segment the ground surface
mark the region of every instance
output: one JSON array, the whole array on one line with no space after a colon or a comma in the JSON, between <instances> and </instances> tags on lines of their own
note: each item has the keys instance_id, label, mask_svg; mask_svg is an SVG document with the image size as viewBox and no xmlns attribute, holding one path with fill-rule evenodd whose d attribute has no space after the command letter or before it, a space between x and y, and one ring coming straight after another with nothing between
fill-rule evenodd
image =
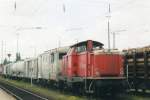
<instances>
[{"instance_id":1,"label":"ground surface","mask_svg":"<svg viewBox=\"0 0 150 100\"><path fill-rule=\"evenodd\" d=\"M4 90L0 89L0 100L17 100L15 98L5 92Z\"/></svg>"},{"instance_id":2,"label":"ground surface","mask_svg":"<svg viewBox=\"0 0 150 100\"><path fill-rule=\"evenodd\" d=\"M5 78L0 77L0 81L2 81L16 86L26 89L30 91L32 91L38 94L40 94L44 96L49 98L51 100L150 100L150 92L148 93L131 93L131 92L127 94L122 94L114 96L106 96L101 98L100 96L100 98L96 98L92 96L87 97L83 96L76 96L72 94L67 93L63 93L57 90L54 90L45 88L38 86L35 85L31 86L30 83L27 83L22 81L18 81L7 79L3 79ZM8 100L6 99L1 99L1 92L0 94L0 100ZM10 100L15 100L13 99L7 99Z\"/></svg>"}]
</instances>

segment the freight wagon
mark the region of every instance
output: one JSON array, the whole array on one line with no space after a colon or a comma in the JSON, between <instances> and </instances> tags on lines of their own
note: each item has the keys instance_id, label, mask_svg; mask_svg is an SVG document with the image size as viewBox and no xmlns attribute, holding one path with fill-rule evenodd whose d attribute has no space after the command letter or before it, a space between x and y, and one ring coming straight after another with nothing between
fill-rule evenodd
<instances>
[{"instance_id":1,"label":"freight wagon","mask_svg":"<svg viewBox=\"0 0 150 100\"><path fill-rule=\"evenodd\" d=\"M19 79L25 79L29 81L32 78L34 82L40 82L40 84L44 84L42 85L49 84L51 80L53 83L57 83L58 81L58 76L59 76L61 71L62 57L67 53L68 49L68 47L60 47L62 48L51 49L53 50L46 51L38 56L37 58L29 58L16 62L11 63L4 66L4 70L3 73L4 75L8 75L12 78Z\"/></svg>"},{"instance_id":2,"label":"freight wagon","mask_svg":"<svg viewBox=\"0 0 150 100\"><path fill-rule=\"evenodd\" d=\"M59 48L54 49L47 51L45 51L42 55L41 53L38 57L38 79L43 82L50 83L49 81L51 81L53 83L58 81L58 75L60 74L61 62L63 56L67 53L68 49L68 47L61 47Z\"/></svg>"},{"instance_id":3,"label":"freight wagon","mask_svg":"<svg viewBox=\"0 0 150 100\"><path fill-rule=\"evenodd\" d=\"M37 58L28 58L24 60L24 65L23 63L24 69L24 74L25 72L24 77L25 78L28 80L32 79L31 78L31 76L33 80L37 80L38 76L38 62Z\"/></svg>"},{"instance_id":4,"label":"freight wagon","mask_svg":"<svg viewBox=\"0 0 150 100\"><path fill-rule=\"evenodd\" d=\"M13 64L14 63L10 63L4 66L3 67L3 75L6 77L11 77L12 76L12 72L11 67Z\"/></svg>"},{"instance_id":5,"label":"freight wagon","mask_svg":"<svg viewBox=\"0 0 150 100\"><path fill-rule=\"evenodd\" d=\"M0 64L0 75L4 74L3 73L3 64Z\"/></svg>"},{"instance_id":6,"label":"freight wagon","mask_svg":"<svg viewBox=\"0 0 150 100\"><path fill-rule=\"evenodd\" d=\"M24 77L25 76L25 72L24 61L18 61L20 62L13 63L11 67L10 65L11 75L13 77Z\"/></svg>"},{"instance_id":7,"label":"freight wagon","mask_svg":"<svg viewBox=\"0 0 150 100\"><path fill-rule=\"evenodd\" d=\"M149 81L150 77L150 46L147 47L139 48L130 49L122 51L125 53L125 66L124 71L127 77L130 84L130 88L135 89L137 91L138 89L142 89L144 92L146 89L150 89L150 79Z\"/></svg>"}]
</instances>

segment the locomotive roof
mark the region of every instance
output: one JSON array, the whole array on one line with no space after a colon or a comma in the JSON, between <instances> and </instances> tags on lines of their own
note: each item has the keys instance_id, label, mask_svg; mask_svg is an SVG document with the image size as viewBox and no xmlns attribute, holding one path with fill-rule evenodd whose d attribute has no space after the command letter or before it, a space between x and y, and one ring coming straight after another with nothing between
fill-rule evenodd
<instances>
[{"instance_id":1,"label":"locomotive roof","mask_svg":"<svg viewBox=\"0 0 150 100\"><path fill-rule=\"evenodd\" d=\"M87 41L83 41L75 44L70 47L72 47L79 46L86 45L88 41L92 41L93 43L93 45L98 46L102 46L100 47L104 46L104 44L100 42L91 40L85 40Z\"/></svg>"}]
</instances>

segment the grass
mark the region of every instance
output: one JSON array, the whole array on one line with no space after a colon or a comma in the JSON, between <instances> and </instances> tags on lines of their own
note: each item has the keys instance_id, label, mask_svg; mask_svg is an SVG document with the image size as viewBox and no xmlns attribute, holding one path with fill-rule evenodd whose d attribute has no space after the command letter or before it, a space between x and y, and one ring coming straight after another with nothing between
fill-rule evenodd
<instances>
[{"instance_id":1,"label":"grass","mask_svg":"<svg viewBox=\"0 0 150 100\"><path fill-rule=\"evenodd\" d=\"M149 97L137 96L133 95L135 96L127 96L126 99L123 100L150 100L150 98Z\"/></svg>"},{"instance_id":2,"label":"grass","mask_svg":"<svg viewBox=\"0 0 150 100\"><path fill-rule=\"evenodd\" d=\"M150 95L137 94L133 93L128 93L130 94L119 95L118 98L120 98L116 100L150 100Z\"/></svg>"},{"instance_id":3,"label":"grass","mask_svg":"<svg viewBox=\"0 0 150 100\"><path fill-rule=\"evenodd\" d=\"M51 90L46 88L40 87L36 85L32 85L32 86L28 83L26 82L13 80L7 79L3 79L5 78L0 77L0 81L5 82L9 84L11 84L21 88L23 88L30 91L41 95L49 98L53 100L86 100L86 98L84 97L80 97L67 94L61 93L57 91Z\"/></svg>"}]
</instances>

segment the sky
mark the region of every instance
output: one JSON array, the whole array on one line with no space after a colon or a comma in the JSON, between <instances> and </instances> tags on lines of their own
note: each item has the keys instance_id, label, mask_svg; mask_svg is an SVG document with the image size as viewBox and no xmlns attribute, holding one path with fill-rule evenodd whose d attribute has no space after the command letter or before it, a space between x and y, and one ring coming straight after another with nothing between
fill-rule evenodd
<instances>
[{"instance_id":1,"label":"sky","mask_svg":"<svg viewBox=\"0 0 150 100\"><path fill-rule=\"evenodd\" d=\"M2 54L2 46L3 48L3 59L8 53L12 53L12 61L15 57L15 53L17 50L17 34L19 34L18 39L18 47L21 54L22 58L32 57L50 49L56 48L60 46L68 46L80 41L91 39L104 43L106 49L108 47L107 38L107 25L108 5L110 4L111 9L110 28L110 33L116 32L116 47L120 50L130 48L140 47L150 45L149 33L150 25L150 13L149 15L150 7L150 0L0 0L0 45L0 57ZM112 34L110 35L111 43L111 47L112 49L113 39ZM36 29L36 27L41 27L41 29ZM14 7L16 1L16 9ZM3 40L3 46L1 45Z\"/></svg>"}]
</instances>

